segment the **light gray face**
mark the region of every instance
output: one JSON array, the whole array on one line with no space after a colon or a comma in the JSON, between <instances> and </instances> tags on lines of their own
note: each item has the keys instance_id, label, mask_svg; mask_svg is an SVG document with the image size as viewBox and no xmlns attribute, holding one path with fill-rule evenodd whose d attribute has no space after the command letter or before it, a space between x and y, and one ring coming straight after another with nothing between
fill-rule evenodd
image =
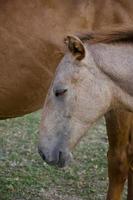
<instances>
[{"instance_id":1,"label":"light gray face","mask_svg":"<svg viewBox=\"0 0 133 200\"><path fill-rule=\"evenodd\" d=\"M97 68L89 52L85 52L85 47L79 39L75 37L69 37L67 42L70 52L64 56L57 69L56 75L54 80L48 93L43 111L40 133L39 152L43 159L48 163L57 165L61 167L65 166L69 162L71 158L70 150L73 148L84 134L88 127L100 116L105 113L108 106L108 98L110 98L110 94L108 91L108 87L104 87L103 76L100 76L100 72ZM103 96L106 92L106 97ZM105 88L104 90L101 88Z\"/></svg>"}]
</instances>

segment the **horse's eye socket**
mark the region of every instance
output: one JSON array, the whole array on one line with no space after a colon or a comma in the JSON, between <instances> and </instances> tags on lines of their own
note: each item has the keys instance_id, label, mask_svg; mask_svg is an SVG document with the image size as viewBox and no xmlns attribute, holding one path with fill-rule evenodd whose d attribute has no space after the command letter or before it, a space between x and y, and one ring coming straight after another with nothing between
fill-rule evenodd
<instances>
[{"instance_id":1,"label":"horse's eye socket","mask_svg":"<svg viewBox=\"0 0 133 200\"><path fill-rule=\"evenodd\" d=\"M61 96L63 96L67 91L67 89L59 89L55 91L55 95L56 97Z\"/></svg>"}]
</instances>

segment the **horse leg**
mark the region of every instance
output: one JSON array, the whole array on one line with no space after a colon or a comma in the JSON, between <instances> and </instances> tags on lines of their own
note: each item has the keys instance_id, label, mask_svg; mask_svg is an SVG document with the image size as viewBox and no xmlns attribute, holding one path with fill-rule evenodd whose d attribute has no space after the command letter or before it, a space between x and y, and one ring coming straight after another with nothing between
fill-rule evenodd
<instances>
[{"instance_id":1,"label":"horse leg","mask_svg":"<svg viewBox=\"0 0 133 200\"><path fill-rule=\"evenodd\" d=\"M122 195L123 187L124 189L124 184L128 176L129 166L127 153L127 149L129 138L129 131L131 124L131 115L128 113L124 111L117 111L111 110L105 117L106 121L107 131L109 141L108 160L108 166L109 184L107 198L107 200L120 200Z\"/></svg>"},{"instance_id":2,"label":"horse leg","mask_svg":"<svg viewBox=\"0 0 133 200\"><path fill-rule=\"evenodd\" d=\"M133 170L130 169L128 175L128 191L127 200L133 200Z\"/></svg>"},{"instance_id":3,"label":"horse leg","mask_svg":"<svg viewBox=\"0 0 133 200\"><path fill-rule=\"evenodd\" d=\"M132 125L130 130L129 141L128 152L129 166L130 167L128 175L128 191L127 200L133 200L133 122L132 120Z\"/></svg>"}]
</instances>

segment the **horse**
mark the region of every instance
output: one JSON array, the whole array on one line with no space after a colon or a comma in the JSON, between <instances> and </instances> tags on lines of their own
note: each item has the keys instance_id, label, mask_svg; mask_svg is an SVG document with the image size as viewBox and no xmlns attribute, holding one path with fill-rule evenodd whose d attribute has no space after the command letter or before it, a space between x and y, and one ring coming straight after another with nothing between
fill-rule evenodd
<instances>
[{"instance_id":1,"label":"horse","mask_svg":"<svg viewBox=\"0 0 133 200\"><path fill-rule=\"evenodd\" d=\"M40 130L39 151L40 155L48 164L63 167L69 163L71 159L71 151L77 144L87 131L97 120L103 116L109 117L111 110L125 110L132 114L133 112L133 47L133 27L121 27L121 28L108 31L97 32L80 35L82 36L68 35L65 39L65 43L67 47L67 51L59 63L54 78L47 95L43 110ZM108 134L109 143L111 147L108 152L109 186L107 200L120 200L125 182L128 176L128 171L133 168L133 145L131 141L133 135L130 131L126 134L121 134L115 135Z\"/></svg>"},{"instance_id":2,"label":"horse","mask_svg":"<svg viewBox=\"0 0 133 200\"><path fill-rule=\"evenodd\" d=\"M132 23L133 19L133 5L132 0L97 0L93 1L85 0L79 1L81 0L34 0L26 1L14 0L10 1L6 0L0 0L0 76L1 74L0 83L0 119L4 119L21 116L39 109L43 106L47 91L54 74L56 66L64 54L64 49L62 43L63 38L66 34L78 32L84 32L90 30L99 30L103 25L108 27L114 24L119 25ZM127 132L132 132L132 117L128 112L112 110L106 119L107 131L110 136L112 134L117 135L121 134L126 135ZM129 177L129 184L128 199L132 199L133 193L133 176L131 171ZM112 150L112 146L110 143L110 147Z\"/></svg>"}]
</instances>

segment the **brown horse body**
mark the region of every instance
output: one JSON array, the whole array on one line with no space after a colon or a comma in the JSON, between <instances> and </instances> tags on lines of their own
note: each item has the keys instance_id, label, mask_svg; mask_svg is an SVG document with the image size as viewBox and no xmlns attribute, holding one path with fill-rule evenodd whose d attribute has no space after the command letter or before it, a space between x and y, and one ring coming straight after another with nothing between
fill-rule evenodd
<instances>
[{"instance_id":1,"label":"brown horse body","mask_svg":"<svg viewBox=\"0 0 133 200\"><path fill-rule=\"evenodd\" d=\"M75 1L59 1L33 0L27 2L26 0L20 1L14 0L12 1L0 1L0 65L2 66L0 72L1 76L0 83L0 118L15 117L34 111L41 107L42 107L46 93L54 72L56 66L63 53L63 50L61 46L63 38L66 32L68 33L77 32L82 29L84 31L88 29L91 25L89 14L80 1L75 5Z\"/></svg>"},{"instance_id":2,"label":"brown horse body","mask_svg":"<svg viewBox=\"0 0 133 200\"><path fill-rule=\"evenodd\" d=\"M69 0L68 1L62 0L34 0L27 1L15 0L11 1L5 0L6 1L0 0L0 63L1 67L0 92L0 118L16 117L36 110L42 107L47 90L58 62L62 55L63 50L61 45L63 37L68 33L82 32L94 29L98 29L102 26L116 24L130 23L133 19L133 5L132 0L118 0L120 1L112 0L81 1ZM132 121L132 116L127 112L123 111L114 111L112 110L106 118L109 138L109 154L114 156L109 158L109 171L110 183L108 195L108 199L119 200L119 191L123 187L123 183L125 180L123 173L127 176L128 171L125 166L118 174L119 168L119 159L121 162L121 152L125 150L125 139L127 139L129 133L132 134L133 130L131 127ZM133 192L132 185L133 185L131 176L130 175L129 192L128 199L132 200ZM130 137L131 143L133 143L133 137Z\"/></svg>"}]
</instances>

